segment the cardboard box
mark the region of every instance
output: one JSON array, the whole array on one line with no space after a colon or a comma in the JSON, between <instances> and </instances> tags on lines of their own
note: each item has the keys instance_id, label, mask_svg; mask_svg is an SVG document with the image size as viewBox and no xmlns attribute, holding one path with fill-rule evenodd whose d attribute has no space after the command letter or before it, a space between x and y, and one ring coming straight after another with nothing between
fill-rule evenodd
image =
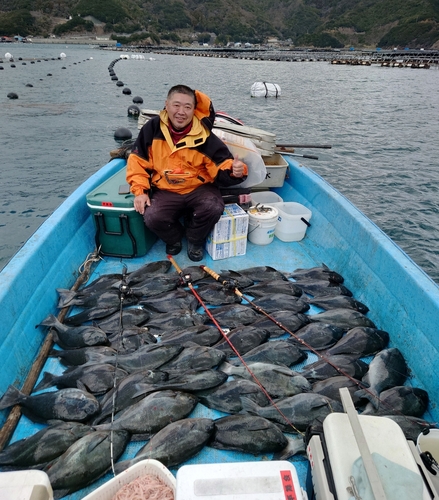
<instances>
[{"instance_id":1,"label":"cardboard box","mask_svg":"<svg viewBox=\"0 0 439 500\"><path fill-rule=\"evenodd\" d=\"M287 170L288 164L284 158L279 154L277 153L271 156L264 156L262 157L264 161L267 171L265 180L261 183L252 187L252 189L256 189L270 187L282 187L284 182Z\"/></svg>"},{"instance_id":2,"label":"cardboard box","mask_svg":"<svg viewBox=\"0 0 439 500\"><path fill-rule=\"evenodd\" d=\"M92 213L96 231L96 245L102 255L118 257L135 257L145 255L157 239L156 235L145 226L142 215L134 210L134 196L129 191L129 187L126 183L126 168L123 168L91 192L86 196L87 204Z\"/></svg>"},{"instance_id":3,"label":"cardboard box","mask_svg":"<svg viewBox=\"0 0 439 500\"><path fill-rule=\"evenodd\" d=\"M247 244L248 220L248 214L237 204L229 204L225 206L223 214L220 219L215 225L208 237L206 241L206 249L213 260L218 260L241 255L245 255Z\"/></svg>"}]
</instances>

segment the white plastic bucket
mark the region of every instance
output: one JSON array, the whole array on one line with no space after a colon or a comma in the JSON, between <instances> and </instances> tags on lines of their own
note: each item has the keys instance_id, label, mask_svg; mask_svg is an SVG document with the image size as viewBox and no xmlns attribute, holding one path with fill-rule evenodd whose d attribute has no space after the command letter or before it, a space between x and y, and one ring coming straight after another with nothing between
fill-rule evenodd
<instances>
[{"instance_id":1,"label":"white plastic bucket","mask_svg":"<svg viewBox=\"0 0 439 500\"><path fill-rule=\"evenodd\" d=\"M312 213L307 207L295 202L284 202L271 204L279 211L277 226L276 224L275 236L281 240L286 242L299 241L304 238L309 221L311 219Z\"/></svg>"},{"instance_id":2,"label":"white plastic bucket","mask_svg":"<svg viewBox=\"0 0 439 500\"><path fill-rule=\"evenodd\" d=\"M251 195L252 205L261 204L270 204L283 202L283 200L279 195L272 191L261 191L257 192L252 192Z\"/></svg>"},{"instance_id":3,"label":"white plastic bucket","mask_svg":"<svg viewBox=\"0 0 439 500\"><path fill-rule=\"evenodd\" d=\"M273 241L278 218L278 211L275 207L268 205L251 206L248 211L249 219L248 238L250 242L259 245L267 245Z\"/></svg>"}]
</instances>

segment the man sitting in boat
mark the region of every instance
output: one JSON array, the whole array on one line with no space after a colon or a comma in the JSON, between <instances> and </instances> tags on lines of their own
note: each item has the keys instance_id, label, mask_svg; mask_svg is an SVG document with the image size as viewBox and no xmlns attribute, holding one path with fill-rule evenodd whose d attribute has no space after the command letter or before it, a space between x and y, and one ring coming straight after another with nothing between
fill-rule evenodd
<instances>
[{"instance_id":1,"label":"man sitting in boat","mask_svg":"<svg viewBox=\"0 0 439 500\"><path fill-rule=\"evenodd\" d=\"M203 247L208 234L223 213L224 204L219 188L236 185L245 180L248 172L247 166L231 154L226 145L215 135L211 132L214 120L214 109L208 96L184 85L177 85L170 89L165 103L165 107L158 116L152 118L143 126L129 156L127 164L127 180L135 197L134 204L136 211L143 215L146 226L166 243L166 253L173 255L179 254L182 247L182 238L185 230L188 244L188 256L193 261L200 261L203 257ZM184 215L184 228L179 220Z\"/></svg>"}]
</instances>

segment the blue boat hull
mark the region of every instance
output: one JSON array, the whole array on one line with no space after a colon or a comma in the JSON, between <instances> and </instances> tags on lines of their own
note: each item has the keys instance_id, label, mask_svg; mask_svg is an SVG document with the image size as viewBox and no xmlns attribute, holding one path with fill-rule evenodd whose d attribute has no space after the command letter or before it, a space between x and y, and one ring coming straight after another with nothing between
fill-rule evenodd
<instances>
[{"instance_id":1,"label":"blue boat hull","mask_svg":"<svg viewBox=\"0 0 439 500\"><path fill-rule=\"evenodd\" d=\"M283 187L275 190L286 201L294 201L303 204L312 211L312 225L301 242L284 243L276 239L266 247L248 242L247 255L213 262L208 255L202 262L218 272L225 269L238 269L265 264L285 271L325 264L344 276L346 285L353 292L356 299L366 304L371 311L368 315L379 328L390 332L391 346L400 348L413 374L411 385L420 385L430 393L429 419L439 420L435 397L438 392L438 378L433 376L438 360L438 335L436 327L439 317L439 288L400 248L346 199L315 173L290 158L286 158L289 164L289 176ZM77 189L54 213L22 248L1 273L0 306L2 313L2 329L0 350L3 367L0 377L0 395L11 385L21 386L44 340L45 329L34 329L49 313L57 313L57 288L70 288L78 277L79 269L95 246L95 230L85 198L88 193L124 166L124 160L113 160ZM164 243L158 241L145 257L126 260L107 258L99 265L99 273L120 272L124 262L131 271L149 260L160 260L166 257ZM255 460L260 458L207 449L189 463L204 462ZM14 436L14 440L25 436L32 425L23 418ZM299 458L295 463L302 481L306 473L307 461ZM183 251L177 258L180 268L193 264ZM79 498L102 483L104 479L85 490L68 497L72 499ZM132 457L136 446L131 444L123 457ZM2 425L6 420L8 412L1 413ZM192 417L201 415L197 409Z\"/></svg>"}]
</instances>

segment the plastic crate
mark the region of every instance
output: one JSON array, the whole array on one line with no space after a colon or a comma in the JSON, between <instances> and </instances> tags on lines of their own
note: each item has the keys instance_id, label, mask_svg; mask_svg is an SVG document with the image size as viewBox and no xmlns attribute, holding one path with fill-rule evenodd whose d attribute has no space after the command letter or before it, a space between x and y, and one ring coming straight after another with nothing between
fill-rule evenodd
<instances>
[{"instance_id":1,"label":"plastic crate","mask_svg":"<svg viewBox=\"0 0 439 500\"><path fill-rule=\"evenodd\" d=\"M82 499L85 500L111 500L116 493L125 485L144 475L153 475L159 479L173 490L175 498L176 486L176 480L170 471L159 461L152 459L147 459L139 462L121 473Z\"/></svg>"}]
</instances>

